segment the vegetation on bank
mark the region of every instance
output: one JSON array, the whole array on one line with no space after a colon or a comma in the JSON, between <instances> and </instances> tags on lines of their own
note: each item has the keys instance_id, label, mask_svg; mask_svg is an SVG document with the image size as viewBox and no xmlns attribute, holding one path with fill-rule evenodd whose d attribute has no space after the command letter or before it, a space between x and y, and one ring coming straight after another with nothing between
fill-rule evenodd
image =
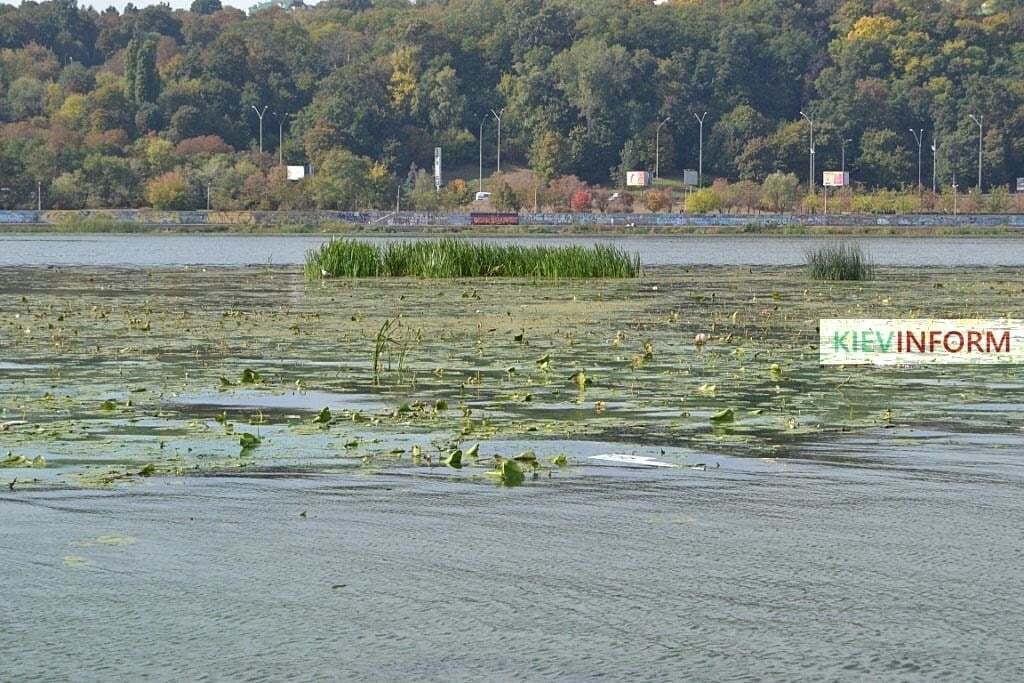
<instances>
[{"instance_id":1,"label":"vegetation on bank","mask_svg":"<svg viewBox=\"0 0 1024 683\"><path fill-rule=\"evenodd\" d=\"M526 246L473 242L448 238L444 239L393 242L382 245L351 239L333 240L307 253L305 272L309 279L340 277L395 277L412 276L429 278L496 277L574 278L629 278L638 276L641 271L639 256L613 246L598 244L591 247L577 246Z\"/></svg>"},{"instance_id":2,"label":"vegetation on bank","mask_svg":"<svg viewBox=\"0 0 1024 683\"><path fill-rule=\"evenodd\" d=\"M867 256L859 246L845 243L840 243L820 247L807 252L806 257L808 273L812 280L829 281L863 281L873 279L874 275L874 269Z\"/></svg>"},{"instance_id":3,"label":"vegetation on bank","mask_svg":"<svg viewBox=\"0 0 1024 683\"><path fill-rule=\"evenodd\" d=\"M478 153L482 150L484 175L497 166L497 120L484 112L502 112L502 170L526 169L533 182L520 187L502 177L484 185L497 203L528 206L564 203L581 206L589 197L565 190L577 182L610 189L588 199L599 204L622 186L625 171L655 169L666 180L702 163L705 186L715 177L761 185L772 173L791 174L806 186L809 128L800 111L813 117L818 170L845 168L866 188L916 187L919 149L908 129L923 130L923 185L931 188L933 129L936 133L938 187L974 186L981 139L985 188L1009 187L1024 166L1024 28L1024 6L1014 0L763 2L758 0L651 2L612 0L455 0L413 3L402 0L339 0L246 14L217 0L196 0L186 12L163 4L98 11L71 0L0 6L0 208L34 208L41 197L44 208L127 207L246 209L393 208L401 191L401 205L425 210L468 202L477 189ZM435 146L443 149L445 187L437 194L430 171ZM291 183L282 167L288 163L312 166L316 174ZM664 205L661 187L636 202ZM702 138L694 115L705 112ZM707 207L707 195L693 200L696 208ZM983 132L968 116L984 116Z\"/></svg>"}]
</instances>

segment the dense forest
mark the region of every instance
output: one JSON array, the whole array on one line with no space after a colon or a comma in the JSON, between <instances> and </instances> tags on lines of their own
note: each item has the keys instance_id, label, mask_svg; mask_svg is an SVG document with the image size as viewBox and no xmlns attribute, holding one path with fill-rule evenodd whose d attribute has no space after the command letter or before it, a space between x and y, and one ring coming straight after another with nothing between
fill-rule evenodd
<instances>
[{"instance_id":1,"label":"dense forest","mask_svg":"<svg viewBox=\"0 0 1024 683\"><path fill-rule=\"evenodd\" d=\"M1017 0L745 0L527 0L336 0L246 14L214 0L195 0L187 12L160 5L99 12L77 6L75 0L0 5L0 202L7 207L35 207L39 187L44 207L205 207L209 197L215 208L363 208L392 206L401 187L403 205L464 204L475 190L481 130L485 177L495 172L499 114L502 169L521 169L545 189L572 180L611 187L623 183L623 170L654 169L657 139L662 177L698 167L699 127L694 114L704 114L703 176L760 182L778 170L807 180L809 127L801 111L813 119L818 171L839 169L843 152L853 179L867 187L900 188L917 184L918 144L910 130L923 130L923 182L931 187L933 136L937 135L938 185L976 186L980 121L983 127L984 189L1008 185L1024 172L1024 4ZM443 147L446 188L440 199L432 189L433 147ZM297 183L286 181L279 163L311 165L316 175Z\"/></svg>"}]
</instances>

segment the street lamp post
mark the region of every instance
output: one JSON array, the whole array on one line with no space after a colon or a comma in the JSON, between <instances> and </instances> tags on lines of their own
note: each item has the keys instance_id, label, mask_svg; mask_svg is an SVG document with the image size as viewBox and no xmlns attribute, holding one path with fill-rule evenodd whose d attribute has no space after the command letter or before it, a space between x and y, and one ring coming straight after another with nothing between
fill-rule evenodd
<instances>
[{"instance_id":1,"label":"street lamp post","mask_svg":"<svg viewBox=\"0 0 1024 683\"><path fill-rule=\"evenodd\" d=\"M263 106L262 110L258 109L255 105L252 105L252 109L256 112L259 119L259 150L262 155L263 151L263 119L265 114L268 107L267 106Z\"/></svg>"},{"instance_id":2,"label":"street lamp post","mask_svg":"<svg viewBox=\"0 0 1024 683\"><path fill-rule=\"evenodd\" d=\"M852 139L841 138L841 172L845 173L845 149L847 144L852 142Z\"/></svg>"},{"instance_id":3,"label":"street lamp post","mask_svg":"<svg viewBox=\"0 0 1024 683\"><path fill-rule=\"evenodd\" d=\"M937 142L936 131L933 130L932 142L930 148L932 153L933 161L932 188L933 194L937 194Z\"/></svg>"},{"instance_id":4,"label":"street lamp post","mask_svg":"<svg viewBox=\"0 0 1024 683\"><path fill-rule=\"evenodd\" d=\"M694 116L697 120L699 124L699 149L698 172L698 187L702 187L702 161L703 155L702 151L703 145L703 124L707 114L706 110L699 116L694 112Z\"/></svg>"},{"instance_id":5,"label":"street lamp post","mask_svg":"<svg viewBox=\"0 0 1024 683\"><path fill-rule=\"evenodd\" d=\"M289 113L281 114L274 112L275 117L279 119L279 165L283 167L283 146L284 142L283 133L283 123L289 116L293 115Z\"/></svg>"},{"instance_id":6,"label":"street lamp post","mask_svg":"<svg viewBox=\"0 0 1024 683\"><path fill-rule=\"evenodd\" d=\"M969 114L969 118L979 126L979 137L978 160L978 190L980 195L982 191L982 165L983 143L983 124L984 116L982 115L975 116L974 114Z\"/></svg>"},{"instance_id":7,"label":"street lamp post","mask_svg":"<svg viewBox=\"0 0 1024 683\"><path fill-rule=\"evenodd\" d=\"M656 180L660 178L660 129L670 121L672 117L668 117L659 123L656 129L656 154L655 177Z\"/></svg>"},{"instance_id":8,"label":"street lamp post","mask_svg":"<svg viewBox=\"0 0 1024 683\"><path fill-rule=\"evenodd\" d=\"M500 164L501 160L501 114L503 113L504 109L496 111L491 108L491 112L498 123L497 132L497 173L500 174L501 172Z\"/></svg>"},{"instance_id":9,"label":"street lamp post","mask_svg":"<svg viewBox=\"0 0 1024 683\"><path fill-rule=\"evenodd\" d=\"M922 188L922 155L923 133L923 129L919 129L916 131L911 128L910 131L914 137L918 147L918 191L920 195Z\"/></svg>"},{"instance_id":10,"label":"street lamp post","mask_svg":"<svg viewBox=\"0 0 1024 683\"><path fill-rule=\"evenodd\" d=\"M808 121L810 128L810 142L809 151L810 155L809 168L809 187L811 195L815 194L815 190L816 186L814 176L815 162L814 127L813 119L802 111L799 112L801 116Z\"/></svg>"},{"instance_id":11,"label":"street lamp post","mask_svg":"<svg viewBox=\"0 0 1024 683\"><path fill-rule=\"evenodd\" d=\"M479 180L478 191L483 192L482 175L482 145L483 125L487 118L486 113L481 119L478 139L479 143Z\"/></svg>"}]
</instances>

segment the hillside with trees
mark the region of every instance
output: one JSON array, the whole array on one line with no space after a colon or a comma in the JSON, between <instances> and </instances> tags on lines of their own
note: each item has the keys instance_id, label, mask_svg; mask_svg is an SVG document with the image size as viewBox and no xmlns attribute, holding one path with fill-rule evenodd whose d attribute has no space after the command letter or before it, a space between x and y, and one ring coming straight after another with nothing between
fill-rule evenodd
<instances>
[{"instance_id":1,"label":"hillside with trees","mask_svg":"<svg viewBox=\"0 0 1024 683\"><path fill-rule=\"evenodd\" d=\"M430 209L462 205L473 199L481 129L485 176L495 171L498 112L501 118L501 165L520 169L547 202L569 204L584 186L621 186L624 170L654 169L657 137L663 177L698 167L698 125L694 115L706 112L703 143L704 179L725 178L740 188L791 173L807 183L809 126L800 111L814 119L818 171L839 169L844 143L847 168L864 187L898 189L917 185L918 144L909 129L923 129L924 186L931 188L933 131L937 131L939 187L976 185L979 129L970 114L982 119L984 188L1007 187L1024 172L1024 3L1009 0L672 0L658 5L642 0L338 0L246 14L214 0L195 0L188 12L157 6L97 12L67 0L0 7L0 206L31 208L41 187L44 208L116 207L205 208L238 209L315 208L380 208L393 206L400 187L403 205ZM445 166L463 173L436 196L430 171L435 145L444 149ZM315 175L300 182L287 181L280 162L313 166ZM501 199L503 203L535 203L524 188Z\"/></svg>"}]
</instances>

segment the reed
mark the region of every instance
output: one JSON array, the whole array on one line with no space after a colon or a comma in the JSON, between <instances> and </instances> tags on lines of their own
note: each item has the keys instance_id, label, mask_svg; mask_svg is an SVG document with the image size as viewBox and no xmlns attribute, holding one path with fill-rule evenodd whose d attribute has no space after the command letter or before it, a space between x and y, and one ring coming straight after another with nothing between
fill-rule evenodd
<instances>
[{"instance_id":1,"label":"reed","mask_svg":"<svg viewBox=\"0 0 1024 683\"><path fill-rule=\"evenodd\" d=\"M336 277L393 277L412 276L428 278L503 277L566 278L631 278L640 274L639 256L614 246L602 244L591 246L524 246L443 238L435 240L416 240L392 242L382 246L351 239L333 240L307 253L305 272L309 279Z\"/></svg>"},{"instance_id":2,"label":"reed","mask_svg":"<svg viewBox=\"0 0 1024 683\"><path fill-rule=\"evenodd\" d=\"M874 275L874 268L860 247L856 245L837 243L809 250L806 255L807 270L811 279L825 281L863 281L872 279Z\"/></svg>"}]
</instances>

